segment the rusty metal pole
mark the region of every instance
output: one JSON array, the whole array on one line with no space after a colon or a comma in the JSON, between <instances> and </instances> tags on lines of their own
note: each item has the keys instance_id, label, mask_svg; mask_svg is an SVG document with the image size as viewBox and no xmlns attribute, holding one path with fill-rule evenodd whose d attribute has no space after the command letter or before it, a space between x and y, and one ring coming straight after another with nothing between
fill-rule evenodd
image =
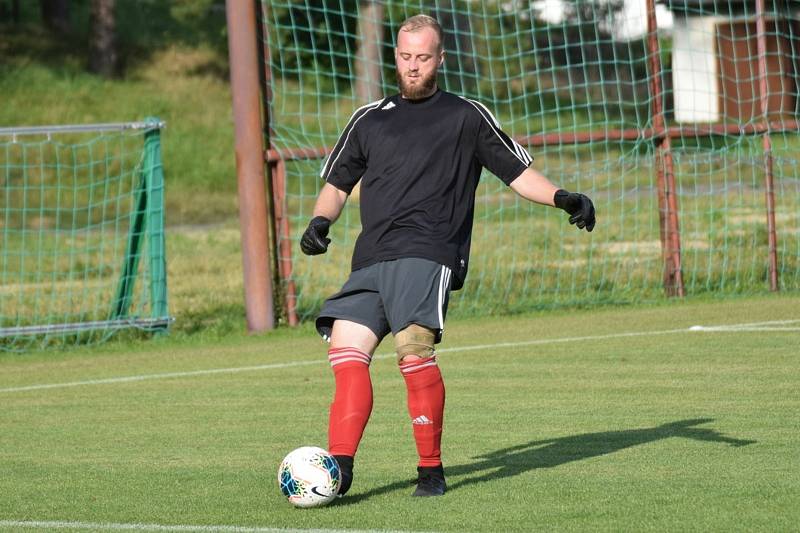
<instances>
[{"instance_id":1,"label":"rusty metal pole","mask_svg":"<svg viewBox=\"0 0 800 533\"><path fill-rule=\"evenodd\" d=\"M269 249L271 253L271 269L273 286L278 297L274 298L275 304L273 308L277 309L278 301L287 299L284 294L285 285L280 264L280 257L276 200L274 186L277 161L282 157L270 159L269 154L273 152L273 140L275 136L272 119L271 108L273 98L272 87L271 51L270 46L269 23L270 12L268 3L257 0L261 8L256 10L257 22L257 38L261 44L259 60L259 75L261 84L262 108L262 122L266 137L265 148L263 156L267 169L266 184L268 188L267 198L268 204L268 212L273 215L268 218L269 240Z\"/></svg>"},{"instance_id":2,"label":"rusty metal pole","mask_svg":"<svg viewBox=\"0 0 800 533\"><path fill-rule=\"evenodd\" d=\"M249 332L260 332L275 328L272 279L268 254L267 207L263 152L263 135L261 121L259 73L257 49L255 4L250 0L227 0L226 5L232 101L235 126L235 146L244 283L244 291L247 325Z\"/></svg>"},{"instance_id":3,"label":"rusty metal pole","mask_svg":"<svg viewBox=\"0 0 800 533\"><path fill-rule=\"evenodd\" d=\"M660 57L660 46L658 41L655 5L655 0L647 0L647 26L648 32L647 41L650 57L653 126L656 145L656 163L659 193L659 204L662 242L664 261L664 280L665 290L668 295L683 297L685 293L682 275L680 236L677 195L671 146L671 139L666 128L663 105L663 92L661 84L662 67Z\"/></svg>"},{"instance_id":4,"label":"rusty metal pole","mask_svg":"<svg viewBox=\"0 0 800 533\"><path fill-rule=\"evenodd\" d=\"M274 166L274 170L272 174L276 225L279 238L278 252L279 256L279 269L281 280L284 285L284 310L286 314L287 321L290 326L297 326L299 322L296 305L297 298L295 282L293 278L293 264L291 230L289 216L287 210L288 200L287 202L286 181L287 177L286 164L283 159L278 159Z\"/></svg>"},{"instance_id":5,"label":"rusty metal pole","mask_svg":"<svg viewBox=\"0 0 800 533\"><path fill-rule=\"evenodd\" d=\"M768 253L770 290L779 291L777 253L777 241L775 217L775 204L772 149L769 128L767 128L762 137L764 155L768 238ZM766 24L764 18L764 0L756 0L756 19L760 104L763 123L768 124L769 119L768 96L768 76L766 60L767 53L766 36Z\"/></svg>"},{"instance_id":6,"label":"rusty metal pole","mask_svg":"<svg viewBox=\"0 0 800 533\"><path fill-rule=\"evenodd\" d=\"M672 265L669 253L667 221L669 208L666 198L666 186L663 170L664 166L660 157L660 145L663 140L663 130L665 125L661 123L662 117L657 107L659 102L653 97L651 108L653 116L654 127L648 132L656 144L656 149L654 156L656 175L656 184L659 213L659 230L663 264L663 285L668 295L670 294ZM656 26L650 21L650 5L648 1L647 6L648 19L647 24L648 29L647 42L648 50L650 54L649 66L651 71L650 90L652 96L660 93L660 80L658 79L661 69L660 61L655 58L660 48L657 41Z\"/></svg>"}]
</instances>

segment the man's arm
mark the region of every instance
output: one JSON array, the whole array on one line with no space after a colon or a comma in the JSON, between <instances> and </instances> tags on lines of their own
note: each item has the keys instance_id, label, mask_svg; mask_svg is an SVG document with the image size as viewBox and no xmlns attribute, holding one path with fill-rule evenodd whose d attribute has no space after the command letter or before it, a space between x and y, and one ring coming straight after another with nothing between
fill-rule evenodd
<instances>
[{"instance_id":1,"label":"man's arm","mask_svg":"<svg viewBox=\"0 0 800 533\"><path fill-rule=\"evenodd\" d=\"M320 216L328 219L331 224L339 217L348 197L347 193L337 188L329 183L325 183L317 199L313 212L314 217Z\"/></svg>"},{"instance_id":2,"label":"man's arm","mask_svg":"<svg viewBox=\"0 0 800 533\"><path fill-rule=\"evenodd\" d=\"M518 194L528 200L541 204L557 207L564 210L570 214L569 222L576 225L580 229L585 229L591 233L595 225L595 210L592 201L585 195L578 193L572 193L558 187L551 182L543 175L535 169L528 167L515 180L511 182L510 187Z\"/></svg>"},{"instance_id":3,"label":"man's arm","mask_svg":"<svg viewBox=\"0 0 800 533\"><path fill-rule=\"evenodd\" d=\"M308 255L318 255L326 252L330 241L327 237L330 225L340 216L349 194L326 182L317 199L313 212L313 217L303 235L300 242L301 250Z\"/></svg>"},{"instance_id":4,"label":"man's arm","mask_svg":"<svg viewBox=\"0 0 800 533\"><path fill-rule=\"evenodd\" d=\"M532 167L528 167L515 180L511 182L510 187L518 194L526 199L543 205L554 206L554 195L559 188L552 183L543 175Z\"/></svg>"}]
</instances>

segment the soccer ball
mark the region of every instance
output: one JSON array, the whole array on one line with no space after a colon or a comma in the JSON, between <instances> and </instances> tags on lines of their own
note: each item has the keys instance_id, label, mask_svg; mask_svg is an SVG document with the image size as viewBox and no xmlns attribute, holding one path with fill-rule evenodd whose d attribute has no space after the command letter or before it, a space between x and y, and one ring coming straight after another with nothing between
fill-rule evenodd
<instances>
[{"instance_id":1,"label":"soccer ball","mask_svg":"<svg viewBox=\"0 0 800 533\"><path fill-rule=\"evenodd\" d=\"M339 466L335 458L324 449L312 446L304 446L294 450L285 457L278 470L278 480L282 493L288 498L289 502L298 507L312 507L325 505L333 500L338 493L341 481L341 475Z\"/></svg>"}]
</instances>

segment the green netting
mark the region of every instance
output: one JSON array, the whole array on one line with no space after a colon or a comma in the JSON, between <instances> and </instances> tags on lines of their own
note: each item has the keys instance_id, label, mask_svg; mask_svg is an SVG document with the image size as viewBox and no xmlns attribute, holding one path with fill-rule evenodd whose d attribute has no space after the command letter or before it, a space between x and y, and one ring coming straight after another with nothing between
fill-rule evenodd
<instances>
[{"instance_id":1,"label":"green netting","mask_svg":"<svg viewBox=\"0 0 800 533\"><path fill-rule=\"evenodd\" d=\"M308 220L319 188L321 159L298 159L293 148L330 149L353 111L365 103L396 92L393 51L398 26L405 17L422 12L437 17L445 31L446 60L438 82L445 89L479 100L491 109L505 128L535 156L534 166L565 188L588 193L596 203L599 223L591 235L575 232L561 212L523 202L491 175L484 175L478 192L471 269L465 289L452 295L452 313L508 312L551 306L651 300L664 295L664 257L660 217L666 212L659 203L658 152L672 154L682 252L682 272L687 294L755 293L769 290L764 134L769 131L776 205L778 273L782 290L800 289L800 185L797 156L798 73L800 69L800 6L797 2L766 2L763 64L767 91L767 114L762 113L755 2L672 0L657 7L659 23L655 49L647 44L647 12L623 1L563 1L555 12L539 10L552 2L498 1L372 2L342 1L272 1L262 3L262 34L270 54L265 58L270 143L286 160L293 268L300 318L310 317L326 296L339 288L349 270L349 257L359 229L358 204L354 197L333 229L330 253L311 259L300 254L296 243ZM657 102L673 135L665 152L662 136L655 136ZM660 95L654 91L655 76L663 89Z\"/></svg>"},{"instance_id":2,"label":"green netting","mask_svg":"<svg viewBox=\"0 0 800 533\"><path fill-rule=\"evenodd\" d=\"M163 329L168 324L164 246L163 173L160 152L160 123L155 119L144 123L30 128L1 128L0 138L0 351L96 342L107 339L114 332L124 328Z\"/></svg>"}]
</instances>

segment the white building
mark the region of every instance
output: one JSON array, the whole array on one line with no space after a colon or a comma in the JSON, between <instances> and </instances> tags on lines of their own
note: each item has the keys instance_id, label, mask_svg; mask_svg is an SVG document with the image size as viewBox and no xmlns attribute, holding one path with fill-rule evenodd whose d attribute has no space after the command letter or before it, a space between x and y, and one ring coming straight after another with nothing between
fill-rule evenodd
<instances>
[{"instance_id":1,"label":"white building","mask_svg":"<svg viewBox=\"0 0 800 533\"><path fill-rule=\"evenodd\" d=\"M760 82L755 11L755 1L737 0L722 2L711 0L665 0L674 17L673 24L672 73L675 121L684 123L749 122L761 118L760 95ZM800 49L799 2L788 0L793 17L766 16L766 57L768 112L771 117L795 114L797 102L797 62Z\"/></svg>"}]
</instances>

